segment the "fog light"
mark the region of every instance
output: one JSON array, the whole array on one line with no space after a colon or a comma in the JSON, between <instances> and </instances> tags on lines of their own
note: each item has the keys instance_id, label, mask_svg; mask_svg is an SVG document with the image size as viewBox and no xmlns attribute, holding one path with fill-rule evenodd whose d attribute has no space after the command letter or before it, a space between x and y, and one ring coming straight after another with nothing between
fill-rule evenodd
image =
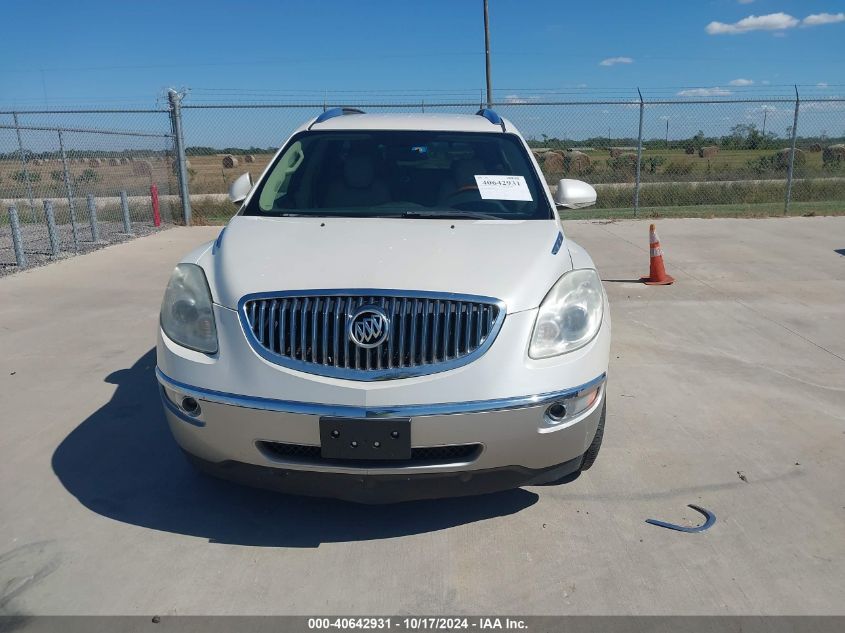
<instances>
[{"instance_id":1,"label":"fog light","mask_svg":"<svg viewBox=\"0 0 845 633\"><path fill-rule=\"evenodd\" d=\"M188 414L192 416L197 416L200 412L200 406L197 400L189 396L183 398L181 404L181 408Z\"/></svg>"},{"instance_id":2,"label":"fog light","mask_svg":"<svg viewBox=\"0 0 845 633\"><path fill-rule=\"evenodd\" d=\"M545 410L544 417L544 422L546 426L556 426L564 423L576 418L594 405L599 397L601 392L601 385L597 387L568 398L553 403Z\"/></svg>"},{"instance_id":3,"label":"fog light","mask_svg":"<svg viewBox=\"0 0 845 633\"><path fill-rule=\"evenodd\" d=\"M547 408L546 414L547 418L554 423L559 422L566 416L566 407L561 403L555 403Z\"/></svg>"}]
</instances>

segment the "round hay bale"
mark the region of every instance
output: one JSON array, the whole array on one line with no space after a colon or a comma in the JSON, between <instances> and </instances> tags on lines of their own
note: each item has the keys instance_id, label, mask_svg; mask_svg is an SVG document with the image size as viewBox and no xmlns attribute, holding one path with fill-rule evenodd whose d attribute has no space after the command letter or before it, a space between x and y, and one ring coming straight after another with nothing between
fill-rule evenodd
<instances>
[{"instance_id":1,"label":"round hay bale","mask_svg":"<svg viewBox=\"0 0 845 633\"><path fill-rule=\"evenodd\" d=\"M819 143L814 143L809 146L808 150L811 152L815 153L822 152L823 148L821 144Z\"/></svg>"},{"instance_id":2,"label":"round hay bale","mask_svg":"<svg viewBox=\"0 0 845 633\"><path fill-rule=\"evenodd\" d=\"M122 158L120 158L119 161L121 165L125 165L129 163L129 162L128 158L124 157Z\"/></svg>"},{"instance_id":3,"label":"round hay bale","mask_svg":"<svg viewBox=\"0 0 845 633\"><path fill-rule=\"evenodd\" d=\"M238 165L238 159L231 155L225 155L222 160L222 166L225 168L232 168Z\"/></svg>"},{"instance_id":4,"label":"round hay bale","mask_svg":"<svg viewBox=\"0 0 845 633\"><path fill-rule=\"evenodd\" d=\"M776 153L775 158L775 164L780 169L788 169L790 158L791 148L783 148ZM794 166L803 166L806 162L806 155L803 150L796 148L795 151Z\"/></svg>"},{"instance_id":5,"label":"round hay bale","mask_svg":"<svg viewBox=\"0 0 845 633\"><path fill-rule=\"evenodd\" d=\"M694 146L688 144L685 148L685 154L688 155L694 155L696 151Z\"/></svg>"},{"instance_id":6,"label":"round hay bale","mask_svg":"<svg viewBox=\"0 0 845 633\"><path fill-rule=\"evenodd\" d=\"M824 148L822 156L823 164L830 167L834 166L838 166L845 163L845 144L835 144Z\"/></svg>"},{"instance_id":7,"label":"round hay bale","mask_svg":"<svg viewBox=\"0 0 845 633\"><path fill-rule=\"evenodd\" d=\"M561 175L564 171L564 158L558 152L547 152L545 156L542 167L543 172L547 175Z\"/></svg>"},{"instance_id":8,"label":"round hay bale","mask_svg":"<svg viewBox=\"0 0 845 633\"><path fill-rule=\"evenodd\" d=\"M715 146L707 146L699 149L699 158L711 158L716 156L719 152L719 147Z\"/></svg>"},{"instance_id":9,"label":"round hay bale","mask_svg":"<svg viewBox=\"0 0 845 633\"><path fill-rule=\"evenodd\" d=\"M253 163L255 162L255 158L252 154L248 154L244 156L244 162L247 163Z\"/></svg>"},{"instance_id":10,"label":"round hay bale","mask_svg":"<svg viewBox=\"0 0 845 633\"><path fill-rule=\"evenodd\" d=\"M151 177L153 168L151 162L147 160L137 160L132 163L132 171L133 175L138 176L144 176Z\"/></svg>"},{"instance_id":11,"label":"round hay bale","mask_svg":"<svg viewBox=\"0 0 845 633\"><path fill-rule=\"evenodd\" d=\"M577 150L573 150L566 153L564 157L564 165L567 173L579 175L588 171L591 165L591 158L586 154Z\"/></svg>"},{"instance_id":12,"label":"round hay bale","mask_svg":"<svg viewBox=\"0 0 845 633\"><path fill-rule=\"evenodd\" d=\"M633 178L636 171L637 155L632 153L624 153L619 156L608 161L608 167L614 173L615 177L624 179L627 181Z\"/></svg>"},{"instance_id":13,"label":"round hay bale","mask_svg":"<svg viewBox=\"0 0 845 633\"><path fill-rule=\"evenodd\" d=\"M611 158L615 158L620 157L623 153L623 149L619 147L612 147L609 149L609 153Z\"/></svg>"},{"instance_id":14,"label":"round hay bale","mask_svg":"<svg viewBox=\"0 0 845 633\"><path fill-rule=\"evenodd\" d=\"M110 160L109 158L108 164L111 166L116 166L120 165L120 163L119 159L115 158L111 158Z\"/></svg>"},{"instance_id":15,"label":"round hay bale","mask_svg":"<svg viewBox=\"0 0 845 633\"><path fill-rule=\"evenodd\" d=\"M89 160L88 165L93 168L100 167L104 164L103 163L102 159L97 158L93 158Z\"/></svg>"}]
</instances>

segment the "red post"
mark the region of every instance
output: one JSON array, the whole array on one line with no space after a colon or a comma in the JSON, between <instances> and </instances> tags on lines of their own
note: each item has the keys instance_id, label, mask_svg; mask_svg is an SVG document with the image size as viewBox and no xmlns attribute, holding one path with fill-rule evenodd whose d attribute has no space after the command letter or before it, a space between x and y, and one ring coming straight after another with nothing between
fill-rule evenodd
<instances>
[{"instance_id":1,"label":"red post","mask_svg":"<svg viewBox=\"0 0 845 633\"><path fill-rule=\"evenodd\" d=\"M150 192L152 205L154 225L156 227L160 227L161 223L160 210L159 204L158 189L156 184L152 184L150 188Z\"/></svg>"}]
</instances>

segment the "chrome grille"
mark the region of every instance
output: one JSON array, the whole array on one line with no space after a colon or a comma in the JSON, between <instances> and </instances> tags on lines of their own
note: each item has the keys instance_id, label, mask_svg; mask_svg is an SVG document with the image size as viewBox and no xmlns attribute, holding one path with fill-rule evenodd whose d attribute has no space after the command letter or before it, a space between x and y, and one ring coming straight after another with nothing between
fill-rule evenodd
<instances>
[{"instance_id":1,"label":"chrome grille","mask_svg":"<svg viewBox=\"0 0 845 633\"><path fill-rule=\"evenodd\" d=\"M447 370L467 363L484 353L495 337L505 317L504 303L492 298L453 294L409 293L394 291L344 291L335 294L324 292L293 292L251 295L242 299L239 311L243 326L254 349L271 362L316 374L363 380L376 380L405 377ZM356 345L348 335L355 311L368 306L377 307L388 319L388 337L381 345L368 349Z\"/></svg>"}]
</instances>

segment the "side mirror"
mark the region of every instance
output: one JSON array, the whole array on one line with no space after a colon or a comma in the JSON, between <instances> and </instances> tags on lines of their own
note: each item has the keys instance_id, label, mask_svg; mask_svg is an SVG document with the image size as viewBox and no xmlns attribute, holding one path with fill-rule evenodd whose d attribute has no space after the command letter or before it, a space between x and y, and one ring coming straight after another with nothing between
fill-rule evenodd
<instances>
[{"instance_id":1,"label":"side mirror","mask_svg":"<svg viewBox=\"0 0 845 633\"><path fill-rule=\"evenodd\" d=\"M582 181L571 179L561 179L558 183L554 198L555 203L559 207L574 209L588 207L594 205L597 199L597 194L595 189L590 185Z\"/></svg>"},{"instance_id":2,"label":"side mirror","mask_svg":"<svg viewBox=\"0 0 845 633\"><path fill-rule=\"evenodd\" d=\"M245 173L240 176L230 185L228 194L230 201L237 204L243 202L251 190L253 186L251 175L249 173Z\"/></svg>"}]
</instances>

